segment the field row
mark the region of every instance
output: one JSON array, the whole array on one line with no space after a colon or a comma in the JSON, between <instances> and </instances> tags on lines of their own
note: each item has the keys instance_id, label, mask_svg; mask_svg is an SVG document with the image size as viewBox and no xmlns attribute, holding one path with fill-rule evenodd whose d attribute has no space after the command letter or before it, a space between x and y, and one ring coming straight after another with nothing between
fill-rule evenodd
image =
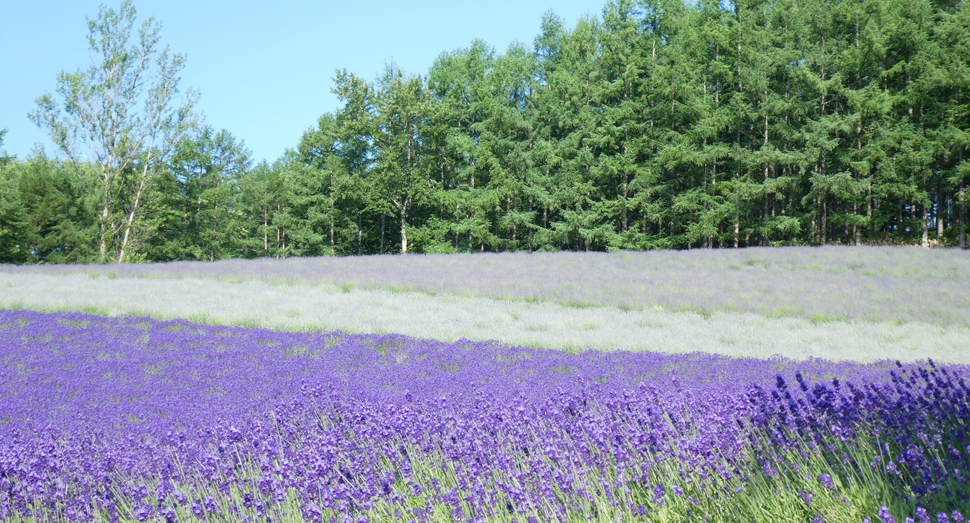
<instances>
[{"instance_id":1,"label":"field row","mask_svg":"<svg viewBox=\"0 0 970 523\"><path fill-rule=\"evenodd\" d=\"M202 278L223 281L261 280L268 283L331 284L347 290L356 288L410 291L560 304L567 306L610 306L630 310L660 308L701 312L750 312L769 317L794 317L822 321L849 319L877 321L903 321L955 326L970 326L970 258L965 251L946 249L931 250L902 247L834 247L815 247L597 253L576 252L296 258L111 265L0 266L0 272L54 274L82 273L109 277L170 278Z\"/></svg>"},{"instance_id":2,"label":"field row","mask_svg":"<svg viewBox=\"0 0 970 523\"><path fill-rule=\"evenodd\" d=\"M0 521L322 522L327 521L379 522L700 521L854 522L935 516L962 523L969 503L970 435L966 365L867 364L621 352L576 354L472 341L449 343L397 335L280 332L249 328L205 326L189 322L0 310Z\"/></svg>"},{"instance_id":3,"label":"field row","mask_svg":"<svg viewBox=\"0 0 970 523\"><path fill-rule=\"evenodd\" d=\"M759 314L724 311L708 313L669 310L658 307L631 310L607 306L569 307L554 303L496 299L451 294L335 286L331 284L268 283L261 281L226 282L213 279L106 278L80 274L52 275L0 272L0 307L44 311L82 311L106 315L149 316L160 319L186 318L208 324L239 325L288 330L338 330L355 333L395 333L442 340L500 340L510 344L559 349L575 352L586 350L679 353L703 352L746 357L765 357L776 355L802 360L814 357L835 360L873 361L886 359L910 362L931 358L939 362L970 363L970 327L944 326L915 322L871 322L860 320L816 321L799 317L769 318Z\"/></svg>"}]
</instances>

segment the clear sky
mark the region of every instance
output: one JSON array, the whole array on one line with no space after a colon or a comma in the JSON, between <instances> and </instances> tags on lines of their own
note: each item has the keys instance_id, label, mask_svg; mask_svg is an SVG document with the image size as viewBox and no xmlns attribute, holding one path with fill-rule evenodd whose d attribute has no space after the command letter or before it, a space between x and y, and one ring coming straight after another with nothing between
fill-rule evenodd
<instances>
[{"instance_id":1,"label":"clear sky","mask_svg":"<svg viewBox=\"0 0 970 523\"><path fill-rule=\"evenodd\" d=\"M333 0L218 1L206 0L134 0L140 23L150 15L162 23L161 42L176 52L188 55L180 87L192 87L202 93L198 107L215 130L226 129L252 149L254 160L275 160L288 148L296 147L302 132L313 125L322 113L338 109L338 101L330 91L334 69L343 68L372 81L391 59L407 73L425 75L439 53L468 47L472 40L479 37L502 53L515 39L530 46L538 34L543 14L552 9L571 29L582 16L599 16L606 0L373 1ZM0 46L0 129L8 129L1 149L24 159L38 143L52 156L57 152L46 134L26 117L37 97L55 90L57 73L87 69L92 62L87 43L87 18L96 18L100 0L35 0L4 2ZM104 4L117 10L122 0L110 0Z\"/></svg>"}]
</instances>

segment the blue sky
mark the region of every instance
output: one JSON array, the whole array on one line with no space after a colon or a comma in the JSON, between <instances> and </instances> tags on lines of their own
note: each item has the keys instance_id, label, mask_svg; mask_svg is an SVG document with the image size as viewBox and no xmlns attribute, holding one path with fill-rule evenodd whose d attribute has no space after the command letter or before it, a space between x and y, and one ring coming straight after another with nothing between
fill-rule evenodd
<instances>
[{"instance_id":1,"label":"blue sky","mask_svg":"<svg viewBox=\"0 0 970 523\"><path fill-rule=\"evenodd\" d=\"M514 39L530 45L539 31L543 14L552 9L571 28L583 15L599 16L606 0L551 0L425 1L414 2L278 0L274 1L134 0L140 22L151 15L162 23L161 42L188 56L180 87L192 87L201 92L199 108L214 129L227 129L251 149L255 160L276 160L288 147L294 149L303 131L314 124L320 115L338 108L337 98L329 92L335 68L344 68L372 81L390 59L408 73L425 75L439 53L466 47L478 37L502 52ZM38 96L55 90L57 73L87 69L91 62L87 44L87 18L96 18L101 1L93 0L31 1L7 2L3 9L4 28L0 32L0 128L9 130L1 147L8 153L25 159L39 142L51 156L56 152L47 135L26 117ZM104 3L117 10L122 0L112 0Z\"/></svg>"}]
</instances>

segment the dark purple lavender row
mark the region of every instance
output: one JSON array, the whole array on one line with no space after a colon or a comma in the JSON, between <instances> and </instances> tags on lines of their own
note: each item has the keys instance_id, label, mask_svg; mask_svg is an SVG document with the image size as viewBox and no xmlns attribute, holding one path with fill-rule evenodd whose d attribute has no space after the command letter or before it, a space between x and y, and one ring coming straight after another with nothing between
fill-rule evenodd
<instances>
[{"instance_id":1,"label":"dark purple lavender row","mask_svg":"<svg viewBox=\"0 0 970 523\"><path fill-rule=\"evenodd\" d=\"M94 427L109 433L156 432L188 426L201 419L237 420L247 415L261 415L277 403L294 399L303 383L329 387L356 398L401 404L407 390L412 398L432 400L447 396L451 402L471 403L479 391L500 402L519 397L538 403L583 384L599 387L601 393L617 393L646 382L667 391L681 390L680 382L695 392L716 396L737 396L753 384L763 384L778 371L796 367L795 361L738 359L705 354L680 355L590 352L577 356L558 351L509 346L498 342L461 341L452 343L394 335L360 335L339 333L302 333L203 325L182 320L156 321L149 318L108 318L80 313L47 314L28 311L0 311L0 352L4 359L0 381L5 384L1 421L18 422L0 424L0 434L26 426ZM884 376L891 363L871 365L815 360L796 364L808 379L827 379L834 376L861 381Z\"/></svg>"},{"instance_id":2,"label":"dark purple lavender row","mask_svg":"<svg viewBox=\"0 0 970 523\"><path fill-rule=\"evenodd\" d=\"M778 375L772 391L756 386L745 394L753 410L750 421L761 429L757 433L768 436L760 442L770 449L803 448L807 445L815 452L828 453L828 461L845 468L847 472L867 467L888 473L886 479L897 488L897 495L913 502L936 498L957 499L965 506L970 505L970 473L970 389L962 376L966 369L939 368L931 360L926 367L897 365L888 373L890 380L841 381L835 377L830 383L809 383L799 371L794 374L798 390L792 390L782 376ZM877 450L873 463L855 463L834 453L833 442L851 440L862 437ZM761 463L769 467L770 455Z\"/></svg>"},{"instance_id":3,"label":"dark purple lavender row","mask_svg":"<svg viewBox=\"0 0 970 523\"><path fill-rule=\"evenodd\" d=\"M445 506L457 520L543 514L552 519L594 511L603 498L629 512L631 503L656 508L681 488L657 479L656 470L672 462L711 477L711 492L725 481L755 481L754 472L736 469L754 454L767 456L806 444L823 453L839 439L871 438L899 472L888 478L917 504L965 502L967 491L954 492L968 466L966 367L951 366L947 369L809 361L737 359L707 355L589 353L577 355L484 342L445 343L398 336L296 333L80 314L0 310L0 516L29 513L35 505L69 520L130 517L174 519L180 511L211 520L240 520L245 514L275 517L295 507L311 522L327 514L363 515L383 510L405 519L436 520ZM876 467L884 478L888 465L846 464L831 448L833 474L855 467ZM783 457L764 466L785 468Z\"/></svg>"}]
</instances>

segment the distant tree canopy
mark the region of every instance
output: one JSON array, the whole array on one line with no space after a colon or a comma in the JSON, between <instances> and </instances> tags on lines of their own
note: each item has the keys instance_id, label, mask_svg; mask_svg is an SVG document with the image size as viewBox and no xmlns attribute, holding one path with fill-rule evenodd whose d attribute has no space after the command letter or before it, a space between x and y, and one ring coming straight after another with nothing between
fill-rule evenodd
<instances>
[{"instance_id":1,"label":"distant tree canopy","mask_svg":"<svg viewBox=\"0 0 970 523\"><path fill-rule=\"evenodd\" d=\"M884 243L966 245L967 185L970 180L970 15L964 3L929 0L739 0L735 1L613 0L596 19L582 19L570 30L555 14L547 14L531 48L515 42L502 53L478 39L467 48L441 54L426 75L407 75L393 66L371 83L346 70L336 71L333 88L343 107L320 117L295 146L272 164L251 165L249 151L228 132L202 128L153 168L153 189L144 203L140 239L128 259L155 260L421 252L596 250ZM84 188L99 179L87 165L64 164L38 156L5 162L0 178L0 238L0 262L76 261L96 258L100 207ZM46 190L64 195L44 218L38 215Z\"/></svg>"}]
</instances>

